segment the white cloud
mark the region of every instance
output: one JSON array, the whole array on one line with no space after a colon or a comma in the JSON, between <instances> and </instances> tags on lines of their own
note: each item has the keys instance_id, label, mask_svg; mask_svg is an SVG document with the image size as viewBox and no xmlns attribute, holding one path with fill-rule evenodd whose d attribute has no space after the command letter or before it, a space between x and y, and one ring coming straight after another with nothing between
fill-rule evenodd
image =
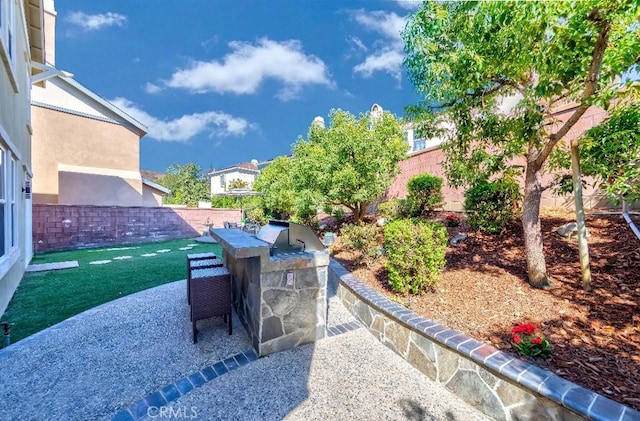
<instances>
[{"instance_id":1,"label":"white cloud","mask_svg":"<svg viewBox=\"0 0 640 421\"><path fill-rule=\"evenodd\" d=\"M364 44L359 38L354 36L355 37L351 37L347 40L352 47L352 49L357 50L364 51L368 51L368 49Z\"/></svg>"},{"instance_id":2,"label":"white cloud","mask_svg":"<svg viewBox=\"0 0 640 421\"><path fill-rule=\"evenodd\" d=\"M146 93L153 94L160 92L162 89L162 88L154 84L150 83L146 83L144 87L144 90Z\"/></svg>"},{"instance_id":3,"label":"white cloud","mask_svg":"<svg viewBox=\"0 0 640 421\"><path fill-rule=\"evenodd\" d=\"M393 49L388 49L386 50L379 51L374 54L367 57L364 62L357 65L353 68L354 72L361 74L365 77L370 77L375 71L383 71L393 76L395 79L400 80L402 76L402 65L404 57L403 53Z\"/></svg>"},{"instance_id":4,"label":"white cloud","mask_svg":"<svg viewBox=\"0 0 640 421\"><path fill-rule=\"evenodd\" d=\"M214 92L222 94L231 93L238 95L254 94L262 83L269 79L277 81L283 85L277 96L283 100L294 99L305 85L322 85L333 87L334 83L330 78L327 67L321 59L313 55L305 54L299 41L294 40L279 42L264 38L254 44L238 41L234 41L228 44L232 51L221 59L207 62L195 61L187 68L176 71L169 80L162 81L165 87L184 89L198 93Z\"/></svg>"},{"instance_id":5,"label":"white cloud","mask_svg":"<svg viewBox=\"0 0 640 421\"><path fill-rule=\"evenodd\" d=\"M249 130L254 128L246 119L238 118L222 112L214 111L185 115L176 119L167 121L159 119L149 114L127 99L119 97L109 101L119 108L148 127L148 137L163 141L185 142L197 135L205 133L211 136L242 136Z\"/></svg>"},{"instance_id":6,"label":"white cloud","mask_svg":"<svg viewBox=\"0 0 640 421\"><path fill-rule=\"evenodd\" d=\"M96 30L110 26L123 26L127 20L126 16L117 13L109 12L102 14L98 14L90 15L83 12L72 12L65 20L87 31Z\"/></svg>"},{"instance_id":7,"label":"white cloud","mask_svg":"<svg viewBox=\"0 0 640 421\"><path fill-rule=\"evenodd\" d=\"M392 0L394 1L401 7L408 10L416 10L422 5L423 1L421 0Z\"/></svg>"},{"instance_id":8,"label":"white cloud","mask_svg":"<svg viewBox=\"0 0 640 421\"><path fill-rule=\"evenodd\" d=\"M361 27L378 34L382 37L374 42L372 51L362 62L353 67L354 73L362 75L364 77L370 77L374 73L379 71L387 73L399 81L402 79L402 70L403 60L405 56L403 48L403 41L401 37L401 32L404 28L406 23L406 19L392 12L375 11L368 12L361 9L353 12L353 18Z\"/></svg>"},{"instance_id":9,"label":"white cloud","mask_svg":"<svg viewBox=\"0 0 640 421\"><path fill-rule=\"evenodd\" d=\"M392 12L391 13L380 11L367 12L363 10L359 10L355 12L354 17L357 23L372 31L380 34L392 42L402 44L401 33L406 23L406 19Z\"/></svg>"}]
</instances>

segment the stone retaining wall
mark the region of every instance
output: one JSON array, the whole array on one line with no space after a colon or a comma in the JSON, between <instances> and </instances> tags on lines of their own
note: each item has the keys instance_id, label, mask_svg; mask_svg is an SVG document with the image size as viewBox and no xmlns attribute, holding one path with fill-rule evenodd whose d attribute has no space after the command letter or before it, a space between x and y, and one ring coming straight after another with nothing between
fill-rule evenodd
<instances>
[{"instance_id":1,"label":"stone retaining wall","mask_svg":"<svg viewBox=\"0 0 640 421\"><path fill-rule=\"evenodd\" d=\"M338 295L347 309L367 327L372 334L423 373L482 412L497 420L575 420L585 418L595 420L640 420L640 412L636 411L529 363L423 317L406 308L387 299L357 279L332 258L329 268L329 281L337 284Z\"/></svg>"},{"instance_id":2,"label":"stone retaining wall","mask_svg":"<svg viewBox=\"0 0 640 421\"><path fill-rule=\"evenodd\" d=\"M236 222L240 220L241 211L237 209L211 209L189 208L97 206L77 205L50 205L34 204L32 230L34 250L36 253L84 248L152 242L200 236L204 231L206 222L215 227L222 227L224 221Z\"/></svg>"}]
</instances>

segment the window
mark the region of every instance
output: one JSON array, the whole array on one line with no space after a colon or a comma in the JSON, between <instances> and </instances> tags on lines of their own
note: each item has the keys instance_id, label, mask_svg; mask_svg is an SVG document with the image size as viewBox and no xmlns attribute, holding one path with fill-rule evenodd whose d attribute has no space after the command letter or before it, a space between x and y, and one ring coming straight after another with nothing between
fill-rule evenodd
<instances>
[{"instance_id":1,"label":"window","mask_svg":"<svg viewBox=\"0 0 640 421\"><path fill-rule=\"evenodd\" d=\"M15 0L0 0L0 55L3 61L8 63L8 71L12 78L12 82L14 83L14 88L16 88L15 73L16 62L15 27L15 19L16 5Z\"/></svg>"},{"instance_id":2,"label":"window","mask_svg":"<svg viewBox=\"0 0 640 421\"><path fill-rule=\"evenodd\" d=\"M220 187L224 189L225 189L225 175L223 174L221 175L220 176Z\"/></svg>"},{"instance_id":3,"label":"window","mask_svg":"<svg viewBox=\"0 0 640 421\"><path fill-rule=\"evenodd\" d=\"M16 190L17 183L16 179L17 175L17 163L10 153L0 148L0 258L8 254L12 247L17 246L17 205L16 201L17 197Z\"/></svg>"},{"instance_id":4,"label":"window","mask_svg":"<svg viewBox=\"0 0 640 421\"><path fill-rule=\"evenodd\" d=\"M416 151L422 150L426 148L426 140L424 139L416 139L414 142L414 146L413 150Z\"/></svg>"},{"instance_id":5,"label":"window","mask_svg":"<svg viewBox=\"0 0 640 421\"><path fill-rule=\"evenodd\" d=\"M9 204L10 208L9 215L9 221L6 227L11 227L10 239L10 243L11 247L17 246L17 214L16 216L17 209L16 205L17 175L17 168L16 160L12 157L11 161L11 165L9 169L10 173L8 179L9 184L8 188Z\"/></svg>"},{"instance_id":6,"label":"window","mask_svg":"<svg viewBox=\"0 0 640 421\"><path fill-rule=\"evenodd\" d=\"M6 161L6 152L0 148L0 258L6 254L5 240L6 238L5 229L7 226L8 218L5 217L6 199L5 195L6 189L6 179L5 175Z\"/></svg>"}]
</instances>

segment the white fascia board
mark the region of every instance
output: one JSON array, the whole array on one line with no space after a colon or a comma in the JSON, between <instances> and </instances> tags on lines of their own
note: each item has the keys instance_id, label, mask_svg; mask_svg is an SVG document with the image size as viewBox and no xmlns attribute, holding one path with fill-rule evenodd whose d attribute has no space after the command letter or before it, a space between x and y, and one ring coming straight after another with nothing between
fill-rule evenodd
<instances>
[{"instance_id":1,"label":"white fascia board","mask_svg":"<svg viewBox=\"0 0 640 421\"><path fill-rule=\"evenodd\" d=\"M142 178L142 183L150 187L162 192L166 194L170 194L171 190L163 186L143 177Z\"/></svg>"},{"instance_id":2,"label":"white fascia board","mask_svg":"<svg viewBox=\"0 0 640 421\"><path fill-rule=\"evenodd\" d=\"M59 78L82 93L100 104L121 117L140 132L139 134L141 137L148 132L147 127L105 99L101 97L72 78Z\"/></svg>"},{"instance_id":3,"label":"white fascia board","mask_svg":"<svg viewBox=\"0 0 640 421\"><path fill-rule=\"evenodd\" d=\"M259 170L249 169L248 168L233 166L235 167L229 167L224 169L213 171L208 174L211 176L216 176L220 174L236 173L245 172L251 174L257 174L261 172Z\"/></svg>"}]
</instances>

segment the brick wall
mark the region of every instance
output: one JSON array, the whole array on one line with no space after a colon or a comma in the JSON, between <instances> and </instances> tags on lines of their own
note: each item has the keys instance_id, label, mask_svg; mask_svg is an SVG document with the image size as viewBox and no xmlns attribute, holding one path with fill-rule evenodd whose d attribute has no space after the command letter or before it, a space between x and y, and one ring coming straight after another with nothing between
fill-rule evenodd
<instances>
[{"instance_id":1,"label":"brick wall","mask_svg":"<svg viewBox=\"0 0 640 421\"><path fill-rule=\"evenodd\" d=\"M388 189L383 201L395 198L405 198L407 194L407 184L410 178L416 175L427 173L443 178L443 184L444 208L448 210L462 210L464 201L464 189L456 189L449 186L442 165L444 154L440 147L436 147L415 153L405 160L398 163L401 171ZM593 188L591 179L587 179L587 187L583 189L583 199L585 208L612 207L612 204L608 201L603 193ZM574 209L573 195L560 196L553 194L552 189L547 189L543 193L541 201L541 207L560 207L568 209ZM543 185L551 184L552 175L544 173L542 181ZM518 159L521 164L525 164L523 159ZM524 180L519 180L522 187Z\"/></svg>"},{"instance_id":2,"label":"brick wall","mask_svg":"<svg viewBox=\"0 0 640 421\"><path fill-rule=\"evenodd\" d=\"M210 209L155 207L129 207L66 205L49 205L33 204L33 244L35 253L83 248L142 243L201 236L206 222L215 227L222 227L224 221L235 222L240 221L240 209Z\"/></svg>"},{"instance_id":3,"label":"brick wall","mask_svg":"<svg viewBox=\"0 0 640 421\"><path fill-rule=\"evenodd\" d=\"M443 178L443 192L445 203L444 208L450 210L463 210L464 190L449 187L442 165L445 158L442 150L438 146L414 153L407 159L399 163L401 171L387 191L386 197L382 200L407 197L407 181L413 176L426 173ZM572 129L563 139L567 142L574 138L578 137L587 130L599 124L607 115L605 111L595 106L589 108ZM588 187L583 190L583 201L586 208L612 207L611 203L607 200L604 194L593 188L591 180L587 180ZM554 194L550 188L543 192L541 203L541 207L563 207L569 209L574 209L573 195L559 196ZM572 106L566 106L558 109L553 117L561 121L566 121L572 113L576 104ZM542 185L548 185L552 180L552 174L543 174ZM517 158L514 163L524 165L524 158Z\"/></svg>"}]
</instances>

